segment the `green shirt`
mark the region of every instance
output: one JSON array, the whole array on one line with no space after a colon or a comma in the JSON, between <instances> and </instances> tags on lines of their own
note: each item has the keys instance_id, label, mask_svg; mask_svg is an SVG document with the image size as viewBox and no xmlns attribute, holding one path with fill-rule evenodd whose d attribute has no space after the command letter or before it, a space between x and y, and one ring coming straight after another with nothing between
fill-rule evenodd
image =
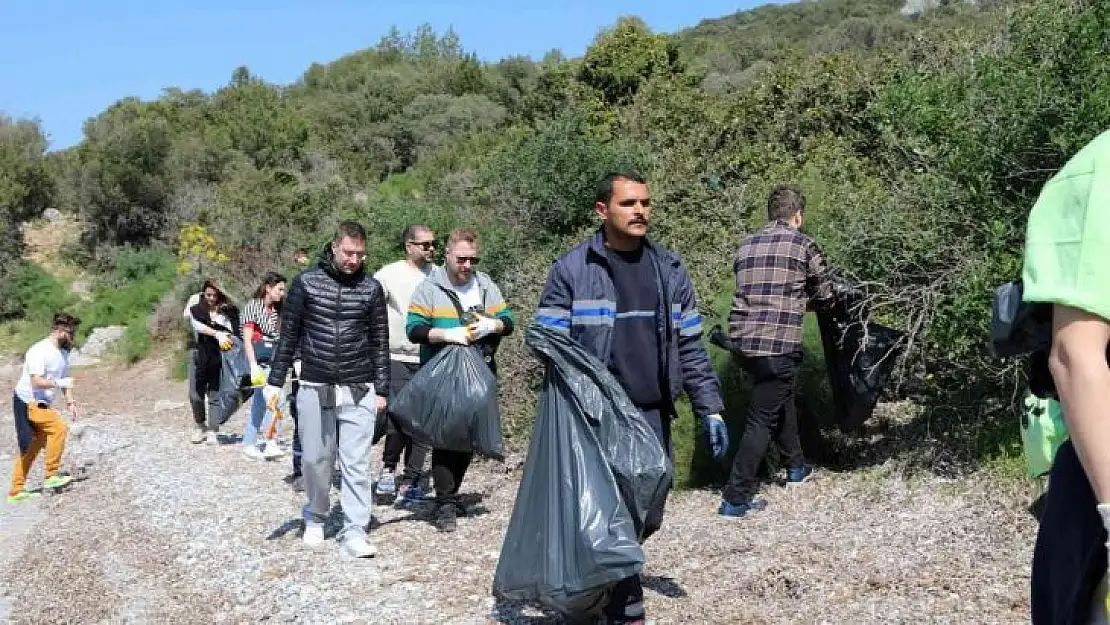
<instances>
[{"instance_id":1,"label":"green shirt","mask_svg":"<svg viewBox=\"0 0 1110 625\"><path fill-rule=\"evenodd\" d=\"M1078 152L1044 186L1029 216L1022 277L1024 301L1058 304L1076 308L1110 321L1110 131L1105 131Z\"/></svg>"}]
</instances>

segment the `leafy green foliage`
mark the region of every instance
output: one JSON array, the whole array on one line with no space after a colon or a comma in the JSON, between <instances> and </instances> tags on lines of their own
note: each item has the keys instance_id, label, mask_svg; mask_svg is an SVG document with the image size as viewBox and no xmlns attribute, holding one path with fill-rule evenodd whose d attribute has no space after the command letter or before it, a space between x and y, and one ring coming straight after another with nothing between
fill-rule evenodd
<instances>
[{"instance_id":1,"label":"leafy green foliage","mask_svg":"<svg viewBox=\"0 0 1110 625\"><path fill-rule=\"evenodd\" d=\"M86 248L174 243L183 224L203 226L231 262L213 261L217 273L246 290L266 269L286 269L293 247L321 248L339 218L358 218L370 231L368 263L376 267L399 257L398 235L409 222L426 222L443 238L455 226L478 227L484 240L483 268L498 278L518 315L527 324L551 261L593 227L593 185L606 171L634 167L649 175L654 197L653 237L684 256L705 312L727 305L732 280L729 260L742 236L763 223L768 190L783 181L801 185L808 199L807 228L841 272L868 285L878 321L906 330L910 340L891 393L927 404L927 419L959 419L947 443L964 448L988 440L1020 377L984 354L990 289L1018 273L1026 213L1044 181L1084 143L1110 125L1110 86L1103 33L1110 31L1106 2L1034 0L1018 4L945 2L924 12L899 0L825 0L759 8L704 23L673 36L653 33L637 18L624 18L600 34L581 59L567 59L555 50L537 62L518 57L483 64L450 32L390 33L375 46L311 68L288 88L266 84L243 67L215 94L170 89L154 102L122 100L88 123L82 145L27 168L11 145L42 155L33 131L6 145L0 132L0 191L35 189L19 206L42 209L41 197L57 197L87 222ZM506 420L519 434L528 428L539 371L516 335L503 344ZM155 286L94 309L104 319L130 317L153 301ZM744 411L743 379L726 360L718 362L733 420ZM806 401L819 403L821 370L810 355ZM692 431L680 431L683 462L698 466ZM149 266L160 290L174 278ZM43 184L36 171L47 171L56 188Z\"/></svg>"}]
</instances>

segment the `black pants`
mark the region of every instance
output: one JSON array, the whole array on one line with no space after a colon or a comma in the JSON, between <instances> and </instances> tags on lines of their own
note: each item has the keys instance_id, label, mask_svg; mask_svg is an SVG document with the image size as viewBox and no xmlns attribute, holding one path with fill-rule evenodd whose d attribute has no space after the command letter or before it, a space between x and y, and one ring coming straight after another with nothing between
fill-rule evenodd
<instances>
[{"instance_id":1,"label":"black pants","mask_svg":"<svg viewBox=\"0 0 1110 625\"><path fill-rule=\"evenodd\" d=\"M189 397L194 420L197 425L206 426L212 430L217 430L220 424L219 420L217 398L219 392L222 361L219 352L202 346L190 350L189 373L190 380Z\"/></svg>"},{"instance_id":2,"label":"black pants","mask_svg":"<svg viewBox=\"0 0 1110 625\"><path fill-rule=\"evenodd\" d=\"M1043 512L1034 548L1031 575L1031 621L1034 625L1083 624L1088 622L1090 609L1096 588L1107 568L1106 532L1096 508L1098 503L1071 441L1066 441L1058 449L1049 477Z\"/></svg>"},{"instance_id":3,"label":"black pants","mask_svg":"<svg viewBox=\"0 0 1110 625\"><path fill-rule=\"evenodd\" d=\"M603 614L607 623L613 625L639 620L645 617L642 581L639 575L623 579L611 588L609 600L603 610ZM662 411L656 407L641 410L642 415L659 439L668 457L672 458L671 422L672 418L668 411ZM661 528L666 499L672 485L671 483L658 506L648 511L643 536L644 541Z\"/></svg>"},{"instance_id":4,"label":"black pants","mask_svg":"<svg viewBox=\"0 0 1110 625\"><path fill-rule=\"evenodd\" d=\"M417 483L421 477L428 452L427 446L415 441L406 433L397 427L395 419L387 413L387 429L383 450L383 465L386 470L394 471L404 455L404 467L402 483L411 484ZM408 363L391 360L390 397L397 397L401 390L411 379L419 369L420 365L415 363Z\"/></svg>"},{"instance_id":5,"label":"black pants","mask_svg":"<svg viewBox=\"0 0 1110 625\"><path fill-rule=\"evenodd\" d=\"M787 355L752 357L741 361L754 380L754 384L745 427L723 496L725 500L733 504L747 503L758 491L760 484L755 474L764 457L773 430L777 432L777 442L790 467L799 467L805 463L799 435L795 398L799 371L802 363L802 352Z\"/></svg>"},{"instance_id":6,"label":"black pants","mask_svg":"<svg viewBox=\"0 0 1110 625\"><path fill-rule=\"evenodd\" d=\"M289 411L293 421L294 427L292 446L292 457L293 477L296 478L302 476L302 448L300 437L298 411L296 398L299 388L298 380L294 379L291 384L292 385L288 403L289 407Z\"/></svg>"},{"instance_id":7,"label":"black pants","mask_svg":"<svg viewBox=\"0 0 1110 625\"><path fill-rule=\"evenodd\" d=\"M456 503L460 486L473 457L473 453L438 449L432 449L432 476L436 493L437 503Z\"/></svg>"}]
</instances>

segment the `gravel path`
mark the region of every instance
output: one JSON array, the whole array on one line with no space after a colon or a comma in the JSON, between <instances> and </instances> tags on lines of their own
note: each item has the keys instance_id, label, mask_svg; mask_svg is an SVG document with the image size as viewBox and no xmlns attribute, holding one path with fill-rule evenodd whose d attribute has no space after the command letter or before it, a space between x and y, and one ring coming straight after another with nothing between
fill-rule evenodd
<instances>
[{"instance_id":1,"label":"gravel path","mask_svg":"<svg viewBox=\"0 0 1110 625\"><path fill-rule=\"evenodd\" d=\"M68 462L90 461L89 478L60 495L18 505L0 504L0 622L249 623L264 621L311 623L556 623L531 609L495 605L489 590L515 493L521 459L474 465L465 488L485 511L460 521L456 535L439 536L424 512L375 507L377 558L359 562L341 557L331 540L314 552L300 545L299 498L280 480L289 470L289 459L267 462L245 458L236 445L190 445L185 407L165 410L164 401L181 402L185 385L163 379L164 366L156 363L126 370L90 369L76 375L84 405L94 408L67 451ZM963 480L907 479L881 468L851 475L819 472L811 483L791 488L767 487L768 511L741 521L716 517L717 494L702 491L677 493L670 498L664 529L646 544L649 617L656 623L1020 623L1028 621L1028 566L1035 525L1025 509L1028 497L1023 485L1001 483L982 473ZM0 428L0 479L8 480L15 441L9 417ZM244 410L230 423L230 432L241 432Z\"/></svg>"}]
</instances>

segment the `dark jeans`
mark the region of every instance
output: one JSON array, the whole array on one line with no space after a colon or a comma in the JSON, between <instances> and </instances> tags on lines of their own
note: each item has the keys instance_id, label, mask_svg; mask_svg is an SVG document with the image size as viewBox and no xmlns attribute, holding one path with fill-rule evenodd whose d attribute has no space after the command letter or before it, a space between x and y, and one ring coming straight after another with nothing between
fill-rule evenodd
<instances>
[{"instance_id":1,"label":"dark jeans","mask_svg":"<svg viewBox=\"0 0 1110 625\"><path fill-rule=\"evenodd\" d=\"M799 434L797 413L795 403L798 375L802 361L802 352L786 355L753 357L742 360L742 364L754 380L754 384L744 432L734 460L728 483L723 491L723 498L733 504L746 503L759 491L759 483L756 473L764 457L772 431L776 431L778 446L792 468L805 464Z\"/></svg>"},{"instance_id":2,"label":"dark jeans","mask_svg":"<svg viewBox=\"0 0 1110 625\"><path fill-rule=\"evenodd\" d=\"M643 588L641 579L639 575L626 578L614 585L610 592L609 600L603 610L606 623L614 625L643 619L645 614ZM668 457L672 457L673 452L671 436L671 415L656 408L642 409L642 416L659 439ZM661 528L666 498L672 485L668 486L667 492L657 507L649 510L645 524L643 539L645 541Z\"/></svg>"},{"instance_id":3,"label":"dark jeans","mask_svg":"<svg viewBox=\"0 0 1110 625\"><path fill-rule=\"evenodd\" d=\"M299 388L298 382L295 378L292 382L291 393L288 400L289 410L294 426L292 445L292 455L293 477L296 478L302 476L302 449L299 424L299 413L296 402L296 399Z\"/></svg>"},{"instance_id":4,"label":"dark jeans","mask_svg":"<svg viewBox=\"0 0 1110 625\"><path fill-rule=\"evenodd\" d=\"M1090 609L1096 588L1107 568L1106 532L1096 508L1097 501L1071 441L1067 441L1059 447L1049 477L1043 511L1034 549L1031 573L1031 621L1032 625L1083 624L1088 622Z\"/></svg>"},{"instance_id":5,"label":"dark jeans","mask_svg":"<svg viewBox=\"0 0 1110 625\"><path fill-rule=\"evenodd\" d=\"M222 362L218 352L214 355L209 351L202 348L191 348L188 363L188 379L190 405L195 423L199 426L206 426L211 430L217 430L220 424L219 420L217 398L219 391Z\"/></svg>"},{"instance_id":6,"label":"dark jeans","mask_svg":"<svg viewBox=\"0 0 1110 625\"><path fill-rule=\"evenodd\" d=\"M432 449L432 476L436 493L437 503L456 503L460 486L473 457L473 453L438 449Z\"/></svg>"},{"instance_id":7,"label":"dark jeans","mask_svg":"<svg viewBox=\"0 0 1110 625\"><path fill-rule=\"evenodd\" d=\"M421 477L428 452L427 446L415 441L398 427L392 415L387 415L387 430L383 450L383 463L385 470L394 471L404 455L404 467L402 482L408 484L416 484ZM396 397L419 369L420 365L415 363L408 363L391 360L390 397Z\"/></svg>"}]
</instances>

